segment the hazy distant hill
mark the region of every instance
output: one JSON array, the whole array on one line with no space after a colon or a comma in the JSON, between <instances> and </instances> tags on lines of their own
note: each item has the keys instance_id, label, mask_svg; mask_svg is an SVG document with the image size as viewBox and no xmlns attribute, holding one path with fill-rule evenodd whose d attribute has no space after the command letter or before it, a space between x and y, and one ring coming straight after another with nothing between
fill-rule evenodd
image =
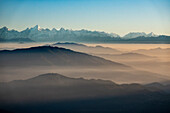
<instances>
[{"instance_id":1,"label":"hazy distant hill","mask_svg":"<svg viewBox=\"0 0 170 113\"><path fill-rule=\"evenodd\" d=\"M151 59L150 60L154 58L157 58L155 57L154 57L142 54L138 53L130 52L129 53L115 54L96 54L96 56L99 56L110 60L121 61L129 61L133 60L134 61L138 60L141 61L145 60L149 59L147 60Z\"/></svg>"},{"instance_id":2,"label":"hazy distant hill","mask_svg":"<svg viewBox=\"0 0 170 113\"><path fill-rule=\"evenodd\" d=\"M164 48L155 48L153 49L148 49L150 50L146 49L141 49L133 51L134 52L145 54L150 55L170 55L170 48L162 49Z\"/></svg>"},{"instance_id":3,"label":"hazy distant hill","mask_svg":"<svg viewBox=\"0 0 170 113\"><path fill-rule=\"evenodd\" d=\"M140 64L140 62L147 62L151 61L156 60L157 57L147 55L139 53L131 52L127 52L129 53L115 54L93 54L95 55L109 60L118 62L129 65L135 68L137 68L137 67L132 65L134 61L135 62L139 62L139 66ZM147 70L150 71L152 72L152 70Z\"/></svg>"},{"instance_id":4,"label":"hazy distant hill","mask_svg":"<svg viewBox=\"0 0 170 113\"><path fill-rule=\"evenodd\" d=\"M87 46L83 44L77 43L66 42L62 43L61 42L53 44L55 46L62 47L70 49L77 51L88 53L97 54L105 53L109 53L118 54L122 52L120 51L112 48L100 46L99 45L94 47L92 46Z\"/></svg>"},{"instance_id":5,"label":"hazy distant hill","mask_svg":"<svg viewBox=\"0 0 170 113\"><path fill-rule=\"evenodd\" d=\"M26 29L20 32L16 30L10 30L6 27L1 28L0 31L0 42L16 42L20 42L21 39L26 42L28 42L29 39L29 42L35 41L36 42L49 42L68 41L78 42L95 43L170 43L170 36L160 35L156 35L153 33L152 32L148 34L144 33L129 33L123 37L120 37L119 35L112 33L108 33L96 31L92 31L81 29L83 30L70 30L62 28L59 30L57 30L54 28L51 30L47 28L48 29L43 29L36 25L35 27L29 28Z\"/></svg>"},{"instance_id":6,"label":"hazy distant hill","mask_svg":"<svg viewBox=\"0 0 170 113\"><path fill-rule=\"evenodd\" d=\"M135 58L154 58L150 56L144 55L145 54L133 53L132 51L131 53L122 53L123 54L117 55L117 56L119 56L119 57L124 57L124 58L134 58L135 59ZM116 55L115 55L116 56Z\"/></svg>"},{"instance_id":7,"label":"hazy distant hill","mask_svg":"<svg viewBox=\"0 0 170 113\"><path fill-rule=\"evenodd\" d=\"M114 83L110 81L98 80L88 80L81 78L71 78L58 74L52 74L48 73L50 74L45 74L32 78L25 80L18 80L6 83L0 83L0 109L7 110L15 113L27 113L31 112L40 113L53 112L51 113L57 112L64 113L68 111L72 113L77 112L99 113L97 112L110 113L114 112L125 113L130 113L141 112L148 113L151 111L157 113L163 113L161 112L168 113L170 110L169 106L170 98L169 93L165 92L160 89L148 86L143 86L139 84L125 84L119 85Z\"/></svg>"}]
</instances>

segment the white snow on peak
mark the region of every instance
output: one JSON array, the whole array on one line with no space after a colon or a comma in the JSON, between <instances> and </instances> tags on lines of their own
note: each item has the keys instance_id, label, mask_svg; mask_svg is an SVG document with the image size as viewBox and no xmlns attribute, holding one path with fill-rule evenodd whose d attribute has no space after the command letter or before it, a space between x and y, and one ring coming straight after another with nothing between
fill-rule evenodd
<instances>
[{"instance_id":1,"label":"white snow on peak","mask_svg":"<svg viewBox=\"0 0 170 113\"><path fill-rule=\"evenodd\" d=\"M122 38L127 39L129 39L139 37L141 36L146 37L156 37L160 35L157 35L152 32L147 34L144 32L131 32L127 34Z\"/></svg>"}]
</instances>

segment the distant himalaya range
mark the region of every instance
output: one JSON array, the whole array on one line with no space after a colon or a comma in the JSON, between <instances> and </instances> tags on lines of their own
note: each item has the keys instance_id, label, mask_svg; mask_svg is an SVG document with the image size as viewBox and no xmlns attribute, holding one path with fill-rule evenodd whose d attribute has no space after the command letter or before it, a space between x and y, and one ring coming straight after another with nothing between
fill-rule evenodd
<instances>
[{"instance_id":1,"label":"distant himalaya range","mask_svg":"<svg viewBox=\"0 0 170 113\"><path fill-rule=\"evenodd\" d=\"M43 42L50 42L69 41L77 42L94 43L168 43L169 45L170 41L170 36L162 35L157 35L152 32L148 34L147 34L143 32L131 32L122 37L121 37L117 34L113 33L109 33L94 31L90 31L82 29L83 30L70 30L62 28L59 30L57 30L54 28L51 30L47 28L47 29L40 28L37 24L35 27L25 29L25 30L18 32L20 31L14 30L10 30L6 27L0 28L0 42Z\"/></svg>"}]
</instances>

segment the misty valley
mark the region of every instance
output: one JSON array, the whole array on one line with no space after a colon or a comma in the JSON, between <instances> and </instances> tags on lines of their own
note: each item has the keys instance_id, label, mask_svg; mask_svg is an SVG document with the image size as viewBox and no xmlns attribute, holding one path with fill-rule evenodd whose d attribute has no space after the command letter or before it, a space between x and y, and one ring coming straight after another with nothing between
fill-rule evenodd
<instances>
[{"instance_id":1,"label":"misty valley","mask_svg":"<svg viewBox=\"0 0 170 113\"><path fill-rule=\"evenodd\" d=\"M67 42L58 42L56 43L5 43L1 45L0 50L0 106L0 111L4 113L28 113L32 112L41 113L67 112L98 113L111 113L115 112L124 113L131 113L142 112L146 113L155 112L155 113L170 112L170 73L169 69L170 65L170 47L158 44L157 47L146 48L139 45L139 49L135 44L136 49L131 49L128 44L107 46L102 44L91 44Z\"/></svg>"}]
</instances>

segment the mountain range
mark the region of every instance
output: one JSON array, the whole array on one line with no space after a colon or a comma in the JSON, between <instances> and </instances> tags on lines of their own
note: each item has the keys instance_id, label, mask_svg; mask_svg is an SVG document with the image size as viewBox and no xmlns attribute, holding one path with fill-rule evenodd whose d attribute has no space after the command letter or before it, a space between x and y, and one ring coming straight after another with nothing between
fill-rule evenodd
<instances>
[{"instance_id":1,"label":"mountain range","mask_svg":"<svg viewBox=\"0 0 170 113\"><path fill-rule=\"evenodd\" d=\"M47 29L40 28L37 24L35 27L25 29L25 30L18 32L20 31L14 30L10 30L6 27L1 28L0 31L0 42L49 42L68 41L80 42L97 43L140 43L170 43L170 36L162 35L157 35L153 33L152 32L148 34L141 32L131 32L126 35L122 37L114 33L109 33L94 31L90 31L82 29L83 30L70 30L62 28L59 30L57 30L54 28L51 30L47 28Z\"/></svg>"},{"instance_id":2,"label":"mountain range","mask_svg":"<svg viewBox=\"0 0 170 113\"><path fill-rule=\"evenodd\" d=\"M135 113L141 111L145 113L150 113L150 111L157 113L163 113L161 112L167 113L170 111L169 104L170 98L169 94L170 86L168 85L162 85L155 83L145 85L135 84L117 84L113 82L107 80L93 79L88 80L83 78L72 78L55 73L46 73L48 74L43 74L35 77L24 80L17 80L9 82L4 83L0 83L0 111L8 110L13 113L28 113L32 112L41 113L51 112L52 113L59 112L63 113L68 112L73 113L77 112L100 113L102 110L102 113L111 113L115 112L124 113Z\"/></svg>"},{"instance_id":3,"label":"mountain range","mask_svg":"<svg viewBox=\"0 0 170 113\"><path fill-rule=\"evenodd\" d=\"M129 33L122 37L122 38L126 39L130 39L140 37L158 37L160 35L157 35L152 32L151 33L147 34L144 32L131 32Z\"/></svg>"}]
</instances>

